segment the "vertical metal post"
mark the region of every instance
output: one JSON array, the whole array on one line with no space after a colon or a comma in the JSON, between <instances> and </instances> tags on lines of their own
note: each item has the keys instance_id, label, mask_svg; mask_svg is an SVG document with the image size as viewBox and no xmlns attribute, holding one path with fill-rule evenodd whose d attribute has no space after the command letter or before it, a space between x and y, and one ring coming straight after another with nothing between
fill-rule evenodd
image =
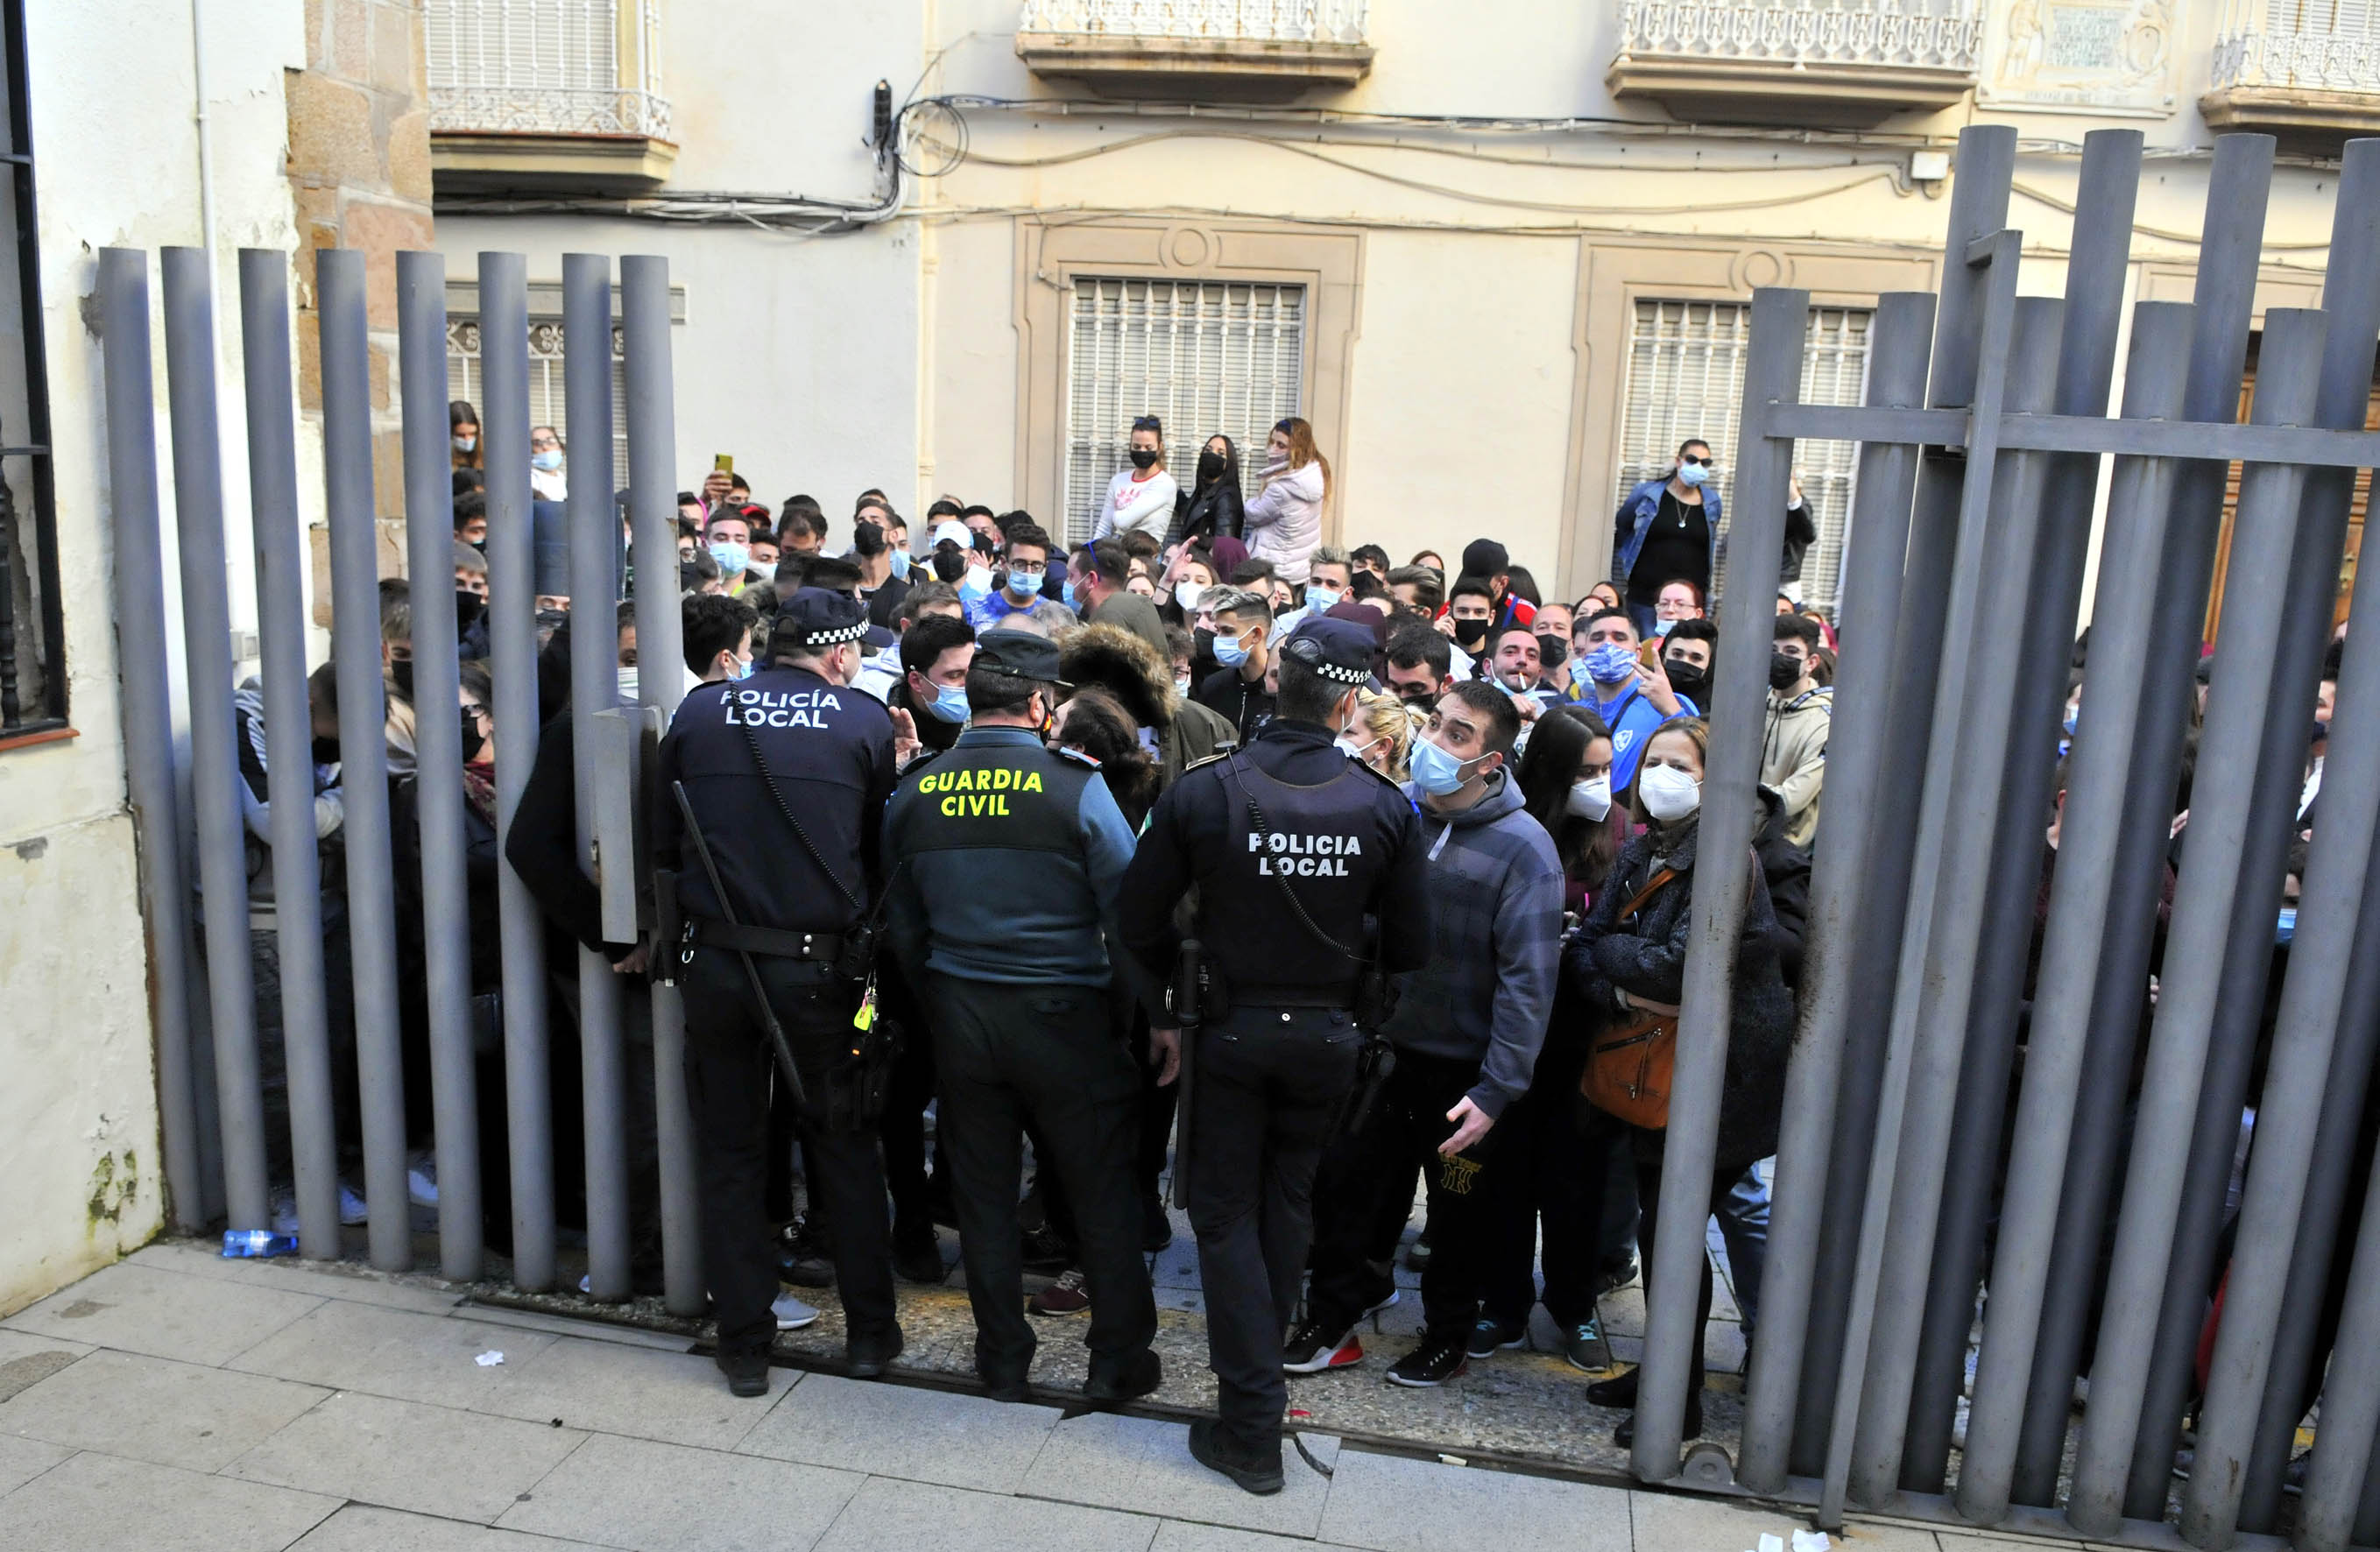
<instances>
[{"instance_id":1,"label":"vertical metal post","mask_svg":"<svg viewBox=\"0 0 2380 1552\"><path fill-rule=\"evenodd\" d=\"M2048 457L2029 577L1991 612L2022 622L2003 772L2001 815L1987 871L1994 883L1973 964L1974 997L1944 1173L1940 1216L1915 1363L1900 1485L1912 1492L1939 1493L1945 1481L1982 1258L1985 1226L1997 1180L2024 971L2037 891L2021 884L2036 877L2058 761L2054 739L2081 593L2100 466L2095 455L2058 455ZM2077 203L2099 218L2078 224L2068 269L2067 300L2052 408L2060 415L2103 418L2108 410L2143 141L2137 130L2098 130L2086 138Z\"/></svg>"},{"instance_id":2,"label":"vertical metal post","mask_svg":"<svg viewBox=\"0 0 2380 1552\"><path fill-rule=\"evenodd\" d=\"M242 340L251 505L257 582L281 1010L301 1252L311 1258L337 1258L341 1246L310 702L307 681L303 580L304 543L298 515L293 377L285 254L277 249L244 249L239 251Z\"/></svg>"},{"instance_id":3,"label":"vertical metal post","mask_svg":"<svg viewBox=\"0 0 2380 1552\"><path fill-rule=\"evenodd\" d=\"M176 1229L193 1233L204 1226L189 991L195 969L173 762L169 667L162 577L152 564L117 564L114 568L120 707L126 745L128 784L136 832L150 972L149 997L154 1026L166 1191ZM113 549L118 556L155 557L161 550L147 261L144 250L110 247L100 253L98 285L103 343Z\"/></svg>"},{"instance_id":4,"label":"vertical metal post","mask_svg":"<svg viewBox=\"0 0 2380 1552\"><path fill-rule=\"evenodd\" d=\"M2088 1534L2109 1534L2121 1527L2125 1481L2141 1425L2150 1352L2171 1258L2192 1122L2196 1116L2237 890L2254 804L2253 783L2212 782L2193 794L2191 843L2179 887L2104 1316L2093 1372L2093 1404L2085 1419L2067 1513ZM2216 661L2204 738L2214 748L2255 748L2265 736L2271 682L2304 470L2289 465L2250 465L2243 477L2227 593L2231 645ZM2313 418L2324 315L2312 310L2275 309L2267 314L2253 420L2265 425L2304 425Z\"/></svg>"},{"instance_id":5,"label":"vertical metal post","mask_svg":"<svg viewBox=\"0 0 2380 1552\"><path fill-rule=\"evenodd\" d=\"M2119 1168L2118 1147L2148 975L2168 840L2170 804L2179 776L2226 476L2221 461L2186 464L2177 476L2174 514L2157 558L2156 600L2138 691L2141 700L2131 747L2133 794L2119 817L2113 899L2121 903L2102 940L2067 1169L2012 1490L2018 1502L2048 1504L2061 1473L2071 1392L2098 1281L2102 1228ZM2192 421L2229 422L2237 418L2274 147L2270 136L2223 135L2216 141L2193 302L2193 334L2181 413Z\"/></svg>"},{"instance_id":6,"label":"vertical metal post","mask_svg":"<svg viewBox=\"0 0 2380 1552\"><path fill-rule=\"evenodd\" d=\"M536 760L542 723L539 696L531 511L526 261L519 254L482 252L479 260L481 352L481 431L484 438L490 573L489 628L496 734L495 784L499 834L507 836ZM504 990L504 1048L514 1283L524 1291L548 1291L555 1279L554 1169L550 1091L549 1007L543 916L527 884L506 858L498 868L498 903Z\"/></svg>"},{"instance_id":7,"label":"vertical metal post","mask_svg":"<svg viewBox=\"0 0 2380 1552\"><path fill-rule=\"evenodd\" d=\"M481 1195L479 1177L477 1081L470 1015L470 960L456 615L453 584L452 492L446 410L444 260L436 252L403 251L396 256L405 488L411 592L419 842L443 1276L454 1280L476 1280L482 1264Z\"/></svg>"},{"instance_id":8,"label":"vertical metal post","mask_svg":"<svg viewBox=\"0 0 2380 1552\"><path fill-rule=\"evenodd\" d=\"M625 256L620 262L635 585L640 668L638 682L641 705L657 709L666 726L682 695L684 652L675 546L674 395L667 260L657 256ZM692 1122L684 1071L684 1007L678 988L654 981L650 992L665 1301L672 1314L701 1315L706 1298L700 1264ZM643 672L645 662L662 665L653 673ZM655 944L655 959L671 946Z\"/></svg>"},{"instance_id":9,"label":"vertical metal post","mask_svg":"<svg viewBox=\"0 0 2380 1552\"><path fill-rule=\"evenodd\" d=\"M2020 239L2007 231L1993 237L1990 261L2001 285L1986 307L1985 355L1979 377L1952 604L1926 770L1916 867L1933 885L1912 897L1902 941L1883 1113L1900 1118L1890 1133L1879 1128L1868 1198L1872 1218L1864 1227L1862 1262L1853 1291L1855 1331L1865 1303L1870 1340L1846 1355L1864 1359L1849 1490L1866 1503L1882 1504L1897 1490L1919 1330L1930 1278L1948 1146L2004 794L2003 769L2016 685L2014 673L1968 673L1965 664L1990 661L1998 620L2023 617L2047 460L2043 454L1996 455L1998 413L2045 411L2052 403L2064 303L2046 297L2012 298Z\"/></svg>"},{"instance_id":10,"label":"vertical metal post","mask_svg":"<svg viewBox=\"0 0 2380 1552\"><path fill-rule=\"evenodd\" d=\"M570 639L578 859L583 867L591 863L598 746L593 718L617 704L617 651L613 615L618 594L615 561L619 547L611 434L612 304L609 259L596 254L564 255L565 405L571 433L567 453L573 627ZM619 980L603 956L581 946L577 952L583 1082L589 1290L598 1300L622 1301L631 1296L625 1144L625 1073Z\"/></svg>"},{"instance_id":11,"label":"vertical metal post","mask_svg":"<svg viewBox=\"0 0 2380 1552\"><path fill-rule=\"evenodd\" d=\"M2380 793L2380 729L2360 728L2350 709L2327 756L2325 789L2331 792L2299 908L2309 925L2284 987L2261 1114L2291 1119L2265 1134L2253 1154L2183 1514L2184 1530L2202 1546L2226 1546L2240 1519L2259 1413L2271 1402L2295 1416L2305 1366L2298 1362L2289 1390L2277 1397L2267 1390L2267 1375L2277 1371L2284 1291L2296 1275L2290 1252L2297 1238L2321 1236L2325 1264L2337 1206L2319 1224L2304 1215L2320 1131L2295 1122L2324 1109L2360 925L2357 913L2375 832L2374 797ZM2276 791L2258 794L2265 825L2278 820L2280 846L2294 827L2298 740L2288 735L2328 638L2329 608L2352 496L2353 470L2327 467L2308 473L2276 676L2276 700L2264 746ZM2314 419L2325 427L2361 430L2367 409L2380 317L2380 139L2351 144L2340 181L2325 294L2328 328ZM2367 643L2353 660L2367 664L2354 681L2342 669L2341 701L2351 685L2374 698L2363 714L2380 717L2380 645ZM2143 1431L2164 1433L2154 1384ZM2247 933L2264 963L2263 934L2235 917L2234 936ZM2263 1004L2260 978L2244 1033L2250 1042ZM2252 873L2276 872L2268 856L2249 861ZM2361 1095L2365 1076L2359 1070L2344 1078Z\"/></svg>"},{"instance_id":12,"label":"vertical metal post","mask_svg":"<svg viewBox=\"0 0 2380 1552\"><path fill-rule=\"evenodd\" d=\"M1921 772L1908 771L1878 792L1869 841L1870 872L1860 888L1863 931L1850 952L1851 1011L1817 1263L1842 1267L1857 1262L1879 1107L1906 903L1910 895L1923 784ZM1929 746L1961 515L1964 460L1940 447L1922 450L1899 615L1892 638L1889 721L1902 747ZM1983 278L1964 262L1973 245L2005 225L2015 152L2015 132L2005 126L1974 126L1961 134L1926 403L1933 407L1964 407L1974 397L1985 291ZM1847 1345L1852 1292L1848 1279L1835 1279L1813 1301L1791 1451L1794 1470L1809 1476L1824 1473Z\"/></svg>"},{"instance_id":13,"label":"vertical metal post","mask_svg":"<svg viewBox=\"0 0 2380 1552\"><path fill-rule=\"evenodd\" d=\"M1730 1014L1733 966L1752 878L1746 865L1761 810L1758 790L1767 663L1748 652L1723 659L1714 696L1711 744L1703 790L1700 855L1710 861L1696 879L1678 1049L1658 1206L1669 1230L1657 1240L1648 1279L1647 1326L1632 1461L1638 1476L1655 1482L1677 1475L1693 1346L1703 1340L1694 1284L1704 1272L1703 1226L1707 1219ZM1766 621L1779 583L1791 443L1769 437L1769 409L1797 401L1809 295L1802 290L1761 289L1755 293L1733 492L1737 503L1730 618Z\"/></svg>"},{"instance_id":14,"label":"vertical metal post","mask_svg":"<svg viewBox=\"0 0 2380 1552\"><path fill-rule=\"evenodd\" d=\"M1828 798L1846 823L1828 829L1815 858L1799 1029L1786 1080L1773 1211L1761 1295L1767 1332L1755 1347L1737 1477L1756 1491L1775 1493L1784 1486L1803 1355L1852 998L1852 946L1865 928L1861 888L1871 864L1873 828L1866 822L1882 786L1894 625L1900 603L1919 456L1914 446L1867 443L1862 449L1842 593L1841 624L1844 639L1864 644L1841 662L1828 773ZM1882 295L1872 332L1867 402L1876 407L1915 407L1923 403L1935 301L1928 293Z\"/></svg>"},{"instance_id":15,"label":"vertical metal post","mask_svg":"<svg viewBox=\"0 0 2380 1552\"><path fill-rule=\"evenodd\" d=\"M2344 1552L2352 1536L2361 1541L2367 1535L2358 1506L2380 1481L2380 1473L2373 1470L2375 1434L2380 1432L2380 1191L2369 1191L2355 1234L2355 1251L2350 1269L2347 1298L2323 1395L2323 1413L2303 1496L2299 1503L2297 1546L2304 1552ZM2364 1159L2366 1174L2380 1174L2380 1154Z\"/></svg>"},{"instance_id":16,"label":"vertical metal post","mask_svg":"<svg viewBox=\"0 0 2380 1552\"><path fill-rule=\"evenodd\" d=\"M370 1259L381 1269L403 1271L412 1265L390 807L388 794L369 376L365 261L361 251L322 249L316 254L325 470L346 865L346 882Z\"/></svg>"},{"instance_id":17,"label":"vertical metal post","mask_svg":"<svg viewBox=\"0 0 2380 1552\"><path fill-rule=\"evenodd\" d=\"M241 810L238 796L226 547L214 371L212 307L206 253L192 248L166 248L161 257L190 729L193 823L196 831L227 1213L232 1229L268 1229L270 1219Z\"/></svg>"},{"instance_id":18,"label":"vertical metal post","mask_svg":"<svg viewBox=\"0 0 2380 1552\"><path fill-rule=\"evenodd\" d=\"M2028 1052L2027 1078L2019 1103L2013 1157L2025 1161L2009 1178L1958 1497L1961 1513L1980 1524L2005 1518L2058 1200L2095 983L2094 972L2101 936L2107 928L2118 818L2129 801L2130 754L2141 701L2123 673L2139 671L2155 589L2139 585L2163 550L2176 467L2168 460L2129 458L2118 461L2111 488L2095 624L2095 658L2105 666L2105 694L2086 697L2071 758L2066 812ZM2179 411L2192 316L2185 304L2145 303L2136 308L2122 410L2127 418L2170 418Z\"/></svg>"},{"instance_id":19,"label":"vertical metal post","mask_svg":"<svg viewBox=\"0 0 2380 1552\"><path fill-rule=\"evenodd\" d=\"M2021 238L2005 229L1961 258L1968 268L1985 268L1990 285L1982 309L1966 463L1958 496L1958 542L1912 860L1921 876L1941 882L1924 871L1942 853L1969 654L1978 621L1981 577L1989 567L1987 543L1998 430L2016 314L2015 283ZM1856 1450L1855 1438L1873 1430L1863 1399L1896 1193L1905 1112L1920 1031L1916 1005L1933 926L1922 891L1912 891L1900 940L1890 1036L1881 1077L1877 1117L1867 1182L1822 1492L1820 1518L1828 1527L1839 1526L1856 1458L1874 1458L1874 1450ZM1893 1406L1905 1418L1905 1392ZM1872 1499L1890 1489L1888 1475ZM1937 373L1943 343L1937 340Z\"/></svg>"}]
</instances>

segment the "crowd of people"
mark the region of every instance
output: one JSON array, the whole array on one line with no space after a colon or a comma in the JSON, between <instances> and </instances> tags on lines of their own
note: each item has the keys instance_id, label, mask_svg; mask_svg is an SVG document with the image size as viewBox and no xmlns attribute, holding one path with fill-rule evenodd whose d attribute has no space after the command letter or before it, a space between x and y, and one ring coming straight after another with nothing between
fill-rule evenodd
<instances>
[{"instance_id":1,"label":"crowd of people","mask_svg":"<svg viewBox=\"0 0 2380 1552\"><path fill-rule=\"evenodd\" d=\"M1633 1407L1635 1374L1615 1373L1597 1301L1651 1261L1663 1164L1664 1110L1698 862L1696 831L1718 656L1768 649L1760 798L1710 1193L1747 1341L1756 1334L1768 1188L1807 935L1810 853L1820 822L1837 646L1830 621L1791 597L1713 605L1722 519L1710 445L1691 440L1614 513L1614 576L1563 600L1488 537L1398 561L1379 545L1324 543L1333 475L1305 420L1279 423L1251 479L1231 438L1213 435L1177 476L1160 421L1142 417L1096 509L1057 522L944 495L911 524L883 490L860 491L844 517L801 493L768 506L725 461L678 499L684 664L641 660L625 602L570 599L560 435L533 434L541 734L528 796L498 833L485 613L487 513L474 412L454 406L455 565L463 724L475 993L492 1020L504 990L494 941L500 858L529 886L549 924L562 1214L576 1213L578 954L686 987L690 1085L702 1158L704 1260L731 1387L764 1392L767 1341L818 1314L792 1290L840 1284L854 1374L879 1374L901 1351L892 1279L944 1280L937 1223L958 1229L979 1329L977 1366L996 1395L1023 1395L1036 1317L1089 1314L1095 1397L1137 1396L1156 1385L1146 1254L1169 1243L1168 1170L1198 1236L1224 1415L1193 1447L1245 1487L1274 1490L1283 1379L1365 1364L1363 1322L1400 1297L1391 1274L1421 1182L1427 1225L1402 1254L1421 1269L1422 1335L1384 1367L1397 1386L1438 1387L1523 1343L1541 1302L1597 1405ZM567 640L589 627L613 633L622 696L657 671L689 685L662 761L708 836L680 831L666 800L658 850L687 901L682 931L613 942L576 852ZM419 857L407 849L416 721L408 585L388 583L382 621L403 920L418 924ZM634 1275L657 1288L660 1252L647 1000L627 997ZM314 675L315 786L334 997L343 976L335 684ZM260 697L242 695L253 885L270 880ZM504 1158L501 1041L481 1041L482 1158ZM421 1009L407 1006L409 1122L421 1143L430 1124ZM1796 483L1786 520L1789 580L1817 531ZM487 1231L502 1249L510 1217L500 1167L488 1170ZM1205 1029L1181 972L1204 943ZM2324 725L2316 725L2301 820L2320 789ZM1701 1430L1699 1340L1685 1432ZM2062 766L2040 898L2060 835ZM435 1201L426 1152L412 1183ZM260 969L276 941L259 915Z\"/></svg>"}]
</instances>

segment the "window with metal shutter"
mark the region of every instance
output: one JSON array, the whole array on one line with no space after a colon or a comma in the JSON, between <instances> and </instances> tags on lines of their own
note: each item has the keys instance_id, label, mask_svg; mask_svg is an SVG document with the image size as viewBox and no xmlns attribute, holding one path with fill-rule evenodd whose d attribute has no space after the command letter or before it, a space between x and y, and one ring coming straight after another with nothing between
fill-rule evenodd
<instances>
[{"instance_id":1,"label":"window with metal shutter","mask_svg":"<svg viewBox=\"0 0 2380 1552\"><path fill-rule=\"evenodd\" d=\"M1072 543L1091 534L1113 475L1129 466L1129 429L1134 418L1155 414L1164 423L1170 472L1187 484L1205 440L1219 431L1232 438L1239 453L1244 491L1252 494L1259 484L1267 436L1277 420L1301 414L1306 291L1298 285L1078 277L1074 281L1067 350L1066 451L1060 494L1063 539Z\"/></svg>"},{"instance_id":2,"label":"window with metal shutter","mask_svg":"<svg viewBox=\"0 0 2380 1552\"><path fill-rule=\"evenodd\" d=\"M531 318L529 324L529 413L532 426L552 425L567 440L569 433L565 406L564 362L564 326L561 320ZM480 327L477 317L449 315L448 334L449 399L464 399L480 410ZM615 325L612 333L612 430L614 479L620 488L628 483L623 332Z\"/></svg>"},{"instance_id":3,"label":"window with metal shutter","mask_svg":"<svg viewBox=\"0 0 2380 1552\"><path fill-rule=\"evenodd\" d=\"M425 17L425 51L431 85L435 88L501 89L532 91L613 91L618 87L618 0L428 0Z\"/></svg>"},{"instance_id":4,"label":"window with metal shutter","mask_svg":"<svg viewBox=\"0 0 2380 1552\"><path fill-rule=\"evenodd\" d=\"M1713 447L1715 474L1726 511L1721 528L1722 588L1727 531L1732 521L1732 438L1739 422L1751 309L1747 304L1639 299L1632 321L1620 465L1611 501L1613 510L1637 482L1667 474L1679 445L1690 438L1706 438ZM1795 449L1795 470L1819 534L1804 556L1800 580L1790 588L1831 616L1837 602L1856 462L1855 443L1803 441ZM1814 307L1810 312L1801 386L1804 403L1855 406L1864 399L1871 309Z\"/></svg>"}]
</instances>

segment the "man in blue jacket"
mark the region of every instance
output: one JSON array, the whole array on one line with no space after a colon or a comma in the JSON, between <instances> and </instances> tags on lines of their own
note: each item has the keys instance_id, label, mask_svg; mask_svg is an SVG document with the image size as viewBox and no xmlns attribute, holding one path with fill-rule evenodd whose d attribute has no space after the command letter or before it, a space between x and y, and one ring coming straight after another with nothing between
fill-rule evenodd
<instances>
[{"instance_id":1,"label":"man in blue jacket","mask_svg":"<svg viewBox=\"0 0 2380 1552\"><path fill-rule=\"evenodd\" d=\"M1091 1301L1087 1395L1095 1400L1124 1400L1156 1389L1162 1367L1149 1346L1157 1327L1135 1166L1140 1121L1141 1074L1119 1034L1128 1022L1111 980L1137 994L1142 984L1127 955L1111 955L1118 886L1134 851L1133 835L1092 758L1043 745L1062 683L1057 645L1027 631L986 630L966 673L969 723L948 752L908 766L885 811L883 855L891 874L886 919L892 948L922 1000L933 1009L934 1061L941 1081L938 1150L951 1172L968 1294L978 1327L975 1365L997 1400L1024 1400L1036 1340L1025 1318L1019 1226L1020 1139L1028 1122L1047 1143L1072 1206Z\"/></svg>"}]
</instances>

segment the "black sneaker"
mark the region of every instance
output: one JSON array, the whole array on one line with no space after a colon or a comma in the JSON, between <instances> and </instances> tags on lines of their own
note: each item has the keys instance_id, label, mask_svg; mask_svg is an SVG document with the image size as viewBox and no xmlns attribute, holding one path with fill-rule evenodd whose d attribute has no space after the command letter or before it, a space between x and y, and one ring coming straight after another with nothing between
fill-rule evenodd
<instances>
[{"instance_id":1,"label":"black sneaker","mask_svg":"<svg viewBox=\"0 0 2380 1552\"><path fill-rule=\"evenodd\" d=\"M1487 1358L1500 1351L1517 1350L1526 1345L1527 1330L1525 1322L1507 1323L1484 1316L1475 1322L1469 1338L1466 1350L1468 1358Z\"/></svg>"},{"instance_id":2,"label":"black sneaker","mask_svg":"<svg viewBox=\"0 0 2380 1552\"><path fill-rule=\"evenodd\" d=\"M824 1235L812 1231L806 1217L798 1217L780 1233L777 1250L780 1280L798 1287L821 1288L833 1286L836 1280L832 1245Z\"/></svg>"},{"instance_id":3,"label":"black sneaker","mask_svg":"<svg viewBox=\"0 0 2380 1552\"><path fill-rule=\"evenodd\" d=\"M1281 1492L1284 1483L1277 1449L1269 1462L1238 1449L1221 1432L1218 1419L1201 1418L1193 1421L1189 1428L1189 1450L1196 1461L1224 1475L1251 1495L1267 1496Z\"/></svg>"},{"instance_id":4,"label":"black sneaker","mask_svg":"<svg viewBox=\"0 0 2380 1552\"><path fill-rule=\"evenodd\" d=\"M1112 1403L1134 1400L1156 1390L1162 1382L1162 1361L1157 1353L1144 1347L1111 1364L1095 1358L1083 1392L1089 1400Z\"/></svg>"},{"instance_id":5,"label":"black sneaker","mask_svg":"<svg viewBox=\"0 0 2380 1552\"><path fill-rule=\"evenodd\" d=\"M726 1378L731 1394L739 1398L764 1398L769 1392L769 1360L766 1352L758 1351L731 1352L722 1351L715 1354L715 1363Z\"/></svg>"},{"instance_id":6,"label":"black sneaker","mask_svg":"<svg viewBox=\"0 0 2380 1552\"><path fill-rule=\"evenodd\" d=\"M1022 1243L1022 1270L1042 1274L1055 1274L1074 1264L1075 1256L1075 1249L1064 1238L1045 1225L1024 1233Z\"/></svg>"},{"instance_id":7,"label":"black sneaker","mask_svg":"<svg viewBox=\"0 0 2380 1552\"><path fill-rule=\"evenodd\" d=\"M1330 1328L1310 1318L1303 1321L1291 1332L1284 1345L1282 1369L1287 1374L1310 1374L1359 1364L1364 1360L1364 1350L1353 1327Z\"/></svg>"},{"instance_id":8,"label":"black sneaker","mask_svg":"<svg viewBox=\"0 0 2380 1552\"><path fill-rule=\"evenodd\" d=\"M894 1359L900 1356L905 1346L904 1333L895 1326L884 1332L851 1335L846 1341L847 1374L853 1378L873 1378L880 1376Z\"/></svg>"},{"instance_id":9,"label":"black sneaker","mask_svg":"<svg viewBox=\"0 0 2380 1552\"><path fill-rule=\"evenodd\" d=\"M1460 1338L1425 1338L1422 1342L1390 1366L1386 1376L1390 1383L1409 1388L1434 1388L1463 1373L1467 1367L1466 1341Z\"/></svg>"},{"instance_id":10,"label":"black sneaker","mask_svg":"<svg viewBox=\"0 0 2380 1552\"><path fill-rule=\"evenodd\" d=\"M1588 1373L1598 1372L1611 1365L1610 1352L1596 1321L1591 1321L1562 1328L1562 1349L1566 1361L1573 1367Z\"/></svg>"}]
</instances>

